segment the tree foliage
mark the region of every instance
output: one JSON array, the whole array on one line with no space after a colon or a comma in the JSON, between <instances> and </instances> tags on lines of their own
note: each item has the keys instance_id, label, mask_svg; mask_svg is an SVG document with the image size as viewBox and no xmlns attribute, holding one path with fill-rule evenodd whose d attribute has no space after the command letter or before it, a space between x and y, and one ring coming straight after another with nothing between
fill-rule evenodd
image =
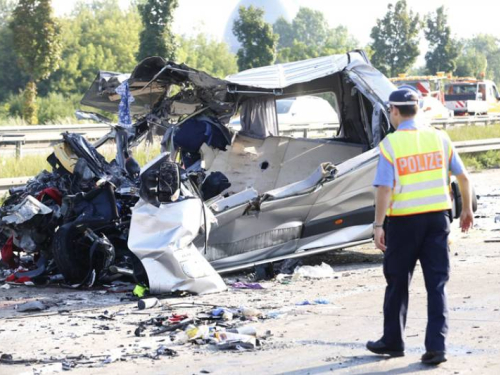
<instances>
[{"instance_id":1,"label":"tree foliage","mask_svg":"<svg viewBox=\"0 0 500 375\"><path fill-rule=\"evenodd\" d=\"M279 18L273 26L274 32L279 35L278 50L278 54L277 61L281 63L295 61L322 56L340 53L344 53L357 47L359 43L355 38L351 36L345 26L339 26L335 28L330 28L322 12L309 9L301 6L296 16L290 23L283 18Z\"/></svg>"},{"instance_id":2,"label":"tree foliage","mask_svg":"<svg viewBox=\"0 0 500 375\"><path fill-rule=\"evenodd\" d=\"M464 48L463 52L457 60L457 67L454 74L458 77L480 77L481 73L485 71L487 66L487 60L485 55L480 51L475 48Z\"/></svg>"},{"instance_id":3,"label":"tree foliage","mask_svg":"<svg viewBox=\"0 0 500 375\"><path fill-rule=\"evenodd\" d=\"M173 18L173 13L178 5L178 0L144 0L144 2L139 3L138 7L144 27L140 34L140 47L137 56L137 62L145 58L151 56L160 56L170 60L175 60L176 44L174 35L171 31L171 26Z\"/></svg>"},{"instance_id":4,"label":"tree foliage","mask_svg":"<svg viewBox=\"0 0 500 375\"><path fill-rule=\"evenodd\" d=\"M419 32L421 25L419 15L408 9L406 0L399 0L395 5L389 4L387 12L382 19L377 19L376 24L372 29L371 33L373 54L371 58L373 65L383 73L389 76L393 77L400 73L406 72L413 64L420 53L419 48Z\"/></svg>"},{"instance_id":5,"label":"tree foliage","mask_svg":"<svg viewBox=\"0 0 500 375\"><path fill-rule=\"evenodd\" d=\"M239 18L235 20L233 27L233 32L238 40L241 44L241 48L237 52L237 60L239 69L242 70L263 66L270 65L275 61L278 36L273 33L272 26L264 21L263 17L264 13L263 9L257 8L251 6L247 8L241 6L239 9Z\"/></svg>"},{"instance_id":6,"label":"tree foliage","mask_svg":"<svg viewBox=\"0 0 500 375\"><path fill-rule=\"evenodd\" d=\"M13 33L13 47L16 53L18 62L22 70L28 75L29 79L24 93L25 105L23 112L23 116L28 123L32 124L38 122L36 114L37 110L36 105L36 84L39 80L48 78L53 71L57 69L60 59L61 48L60 39L60 27L52 15L51 0L19 0L18 6L14 9L10 27Z\"/></svg>"},{"instance_id":7,"label":"tree foliage","mask_svg":"<svg viewBox=\"0 0 500 375\"><path fill-rule=\"evenodd\" d=\"M79 3L71 15L61 21L63 33L62 43L63 47L62 59L59 70L53 74L47 82L42 84L40 88L41 94L45 95L51 92L61 93L67 95L75 93L83 94L95 78L99 70L125 72L131 72L137 63L135 59L139 44L139 34L142 28L140 18L136 7L131 7L127 10L121 10L117 0L96 0L90 3Z\"/></svg>"},{"instance_id":8,"label":"tree foliage","mask_svg":"<svg viewBox=\"0 0 500 375\"><path fill-rule=\"evenodd\" d=\"M229 51L229 47L226 43L208 39L204 34L200 34L195 37L189 38L183 37L179 38L179 46L177 54L177 61L184 63L193 68L204 71L216 77L223 78L238 71L237 59L235 55Z\"/></svg>"},{"instance_id":9,"label":"tree foliage","mask_svg":"<svg viewBox=\"0 0 500 375\"><path fill-rule=\"evenodd\" d=\"M15 4L13 0L0 0L0 28L4 28L3 27L8 25L9 19L12 12L15 7Z\"/></svg>"},{"instance_id":10,"label":"tree foliage","mask_svg":"<svg viewBox=\"0 0 500 375\"><path fill-rule=\"evenodd\" d=\"M13 0L0 0L0 86L3 90L0 90L0 101L6 100L10 93L17 92L24 87L27 82L27 77L20 69L17 63L17 57L14 51L13 40L13 33L9 26L12 12L15 7L15 4Z\"/></svg>"},{"instance_id":11,"label":"tree foliage","mask_svg":"<svg viewBox=\"0 0 500 375\"><path fill-rule=\"evenodd\" d=\"M481 34L472 38L462 41L462 48L461 53L457 61L457 68L455 72L455 76L474 76L480 78L494 79L498 83L500 83L500 39L492 35L485 34Z\"/></svg>"},{"instance_id":12,"label":"tree foliage","mask_svg":"<svg viewBox=\"0 0 500 375\"><path fill-rule=\"evenodd\" d=\"M294 31L292 24L288 22L285 18L279 17L273 25L273 32L279 36L277 47L278 50L285 48L288 48L292 46L295 38Z\"/></svg>"},{"instance_id":13,"label":"tree foliage","mask_svg":"<svg viewBox=\"0 0 500 375\"><path fill-rule=\"evenodd\" d=\"M292 28L294 32L294 39L305 44L317 46L321 48L325 45L330 29L328 23L325 18L323 13L321 11L313 10L309 8L301 7L292 22Z\"/></svg>"},{"instance_id":14,"label":"tree foliage","mask_svg":"<svg viewBox=\"0 0 500 375\"><path fill-rule=\"evenodd\" d=\"M454 72L456 68L456 60L459 55L459 44L451 36L451 30L447 20L447 15L443 5L437 9L435 14L429 14L426 18L426 27L424 31L425 36L429 44L429 50L425 55L427 71L433 75L440 71L445 72Z\"/></svg>"},{"instance_id":15,"label":"tree foliage","mask_svg":"<svg viewBox=\"0 0 500 375\"><path fill-rule=\"evenodd\" d=\"M59 66L61 48L60 39L60 27L52 15L51 0L20 0L14 11L10 26L13 32L14 49L18 57L18 61L23 71L29 75L31 80L36 81L47 78Z\"/></svg>"}]
</instances>

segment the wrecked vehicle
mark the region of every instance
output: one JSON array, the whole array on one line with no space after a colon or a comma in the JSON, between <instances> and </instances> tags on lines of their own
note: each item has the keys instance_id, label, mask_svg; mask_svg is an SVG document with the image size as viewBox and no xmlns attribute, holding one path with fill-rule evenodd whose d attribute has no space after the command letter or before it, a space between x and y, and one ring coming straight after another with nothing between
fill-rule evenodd
<instances>
[{"instance_id":1,"label":"wrecked vehicle","mask_svg":"<svg viewBox=\"0 0 500 375\"><path fill-rule=\"evenodd\" d=\"M147 58L139 64L129 76L101 71L81 103L106 111L121 111L124 101L130 114L136 116L137 121L117 135L117 158L108 169L117 168L111 174L132 183L112 183L114 192L106 184L96 187L97 180L111 180L90 167L89 161L79 168L78 181L93 182L92 192L99 188L108 198L94 207L108 206L108 216L103 215L101 223L80 225L81 210L71 216L72 220L59 227L51 243L51 252L66 252L66 257L86 266L77 271L78 279L95 277L107 279L111 269L132 270L135 278L139 272L153 293L184 290L200 293L222 290L225 284L215 272L231 271L264 263L358 245L371 241L375 207L375 190L372 186L378 157L378 144L391 129L386 102L395 86L372 66L362 50L349 53L248 70L222 79L158 57ZM319 139L297 138L280 136L275 100L314 95L330 99L338 114L339 128L335 137ZM137 171L128 173L126 163L130 158L129 145L148 134L162 134L162 154ZM234 134L227 126L231 118L239 112L241 130ZM127 254L118 265L114 254L118 246ZM121 203L123 187L132 197L124 207ZM73 249L76 237L88 242L78 250ZM87 164L95 178L84 178ZM124 84L127 89L119 96L116 89ZM104 222L115 230L100 230ZM456 185L452 192L459 194ZM455 218L461 213L455 209Z\"/></svg>"}]
</instances>

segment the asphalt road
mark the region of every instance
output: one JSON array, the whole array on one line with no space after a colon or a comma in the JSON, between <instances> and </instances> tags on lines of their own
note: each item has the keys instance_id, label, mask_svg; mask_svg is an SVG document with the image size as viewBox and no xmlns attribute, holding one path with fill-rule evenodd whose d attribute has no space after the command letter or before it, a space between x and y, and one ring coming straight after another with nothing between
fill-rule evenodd
<instances>
[{"instance_id":1,"label":"asphalt road","mask_svg":"<svg viewBox=\"0 0 500 375\"><path fill-rule=\"evenodd\" d=\"M38 364L0 365L0 373L19 374L38 374L62 372L61 358L82 356L71 374L198 374L202 373L225 374L319 374L332 372L343 374L405 374L423 371L434 374L500 374L500 242L490 242L500 236L500 222L494 223L495 215L500 213L500 171L494 170L472 176L481 195L476 229L468 234L460 234L455 222L451 239L452 274L448 289L450 314L450 329L448 341L448 361L437 368L423 366L419 360L422 353L426 321L426 295L421 271L418 264L411 288L405 357L390 359L368 353L365 348L366 341L380 338L382 330L382 305L385 282L382 274L381 253L370 246L329 253L306 258L305 264L329 263L334 269L334 278L311 280L299 279L286 284L275 281L266 282L263 290L230 290L220 294L164 300L164 307L138 311L135 302L119 301L124 294L54 288L12 287L8 290L0 289L0 355L11 354L13 360L34 359L55 363ZM260 335L271 330L272 336L262 341L262 346L254 351L216 351L209 345L173 345L167 335L138 337L133 334L139 321L174 312L191 315L204 308L172 306L180 301L238 307L254 307L263 312L275 312L278 317L249 323ZM15 305L38 298L54 306L42 313L20 313L14 309ZM179 352L177 357L162 356L156 360L142 357L157 350L162 344ZM300 301L325 298L329 304L299 306ZM245 279L244 274L230 276Z\"/></svg>"}]
</instances>

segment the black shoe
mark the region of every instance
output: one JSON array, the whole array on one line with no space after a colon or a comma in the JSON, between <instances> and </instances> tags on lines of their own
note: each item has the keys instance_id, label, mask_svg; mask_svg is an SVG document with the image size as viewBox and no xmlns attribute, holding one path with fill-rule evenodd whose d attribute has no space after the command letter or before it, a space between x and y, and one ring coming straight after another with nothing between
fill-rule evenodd
<instances>
[{"instance_id":1,"label":"black shoe","mask_svg":"<svg viewBox=\"0 0 500 375\"><path fill-rule=\"evenodd\" d=\"M447 361L447 359L444 351L427 351L426 353L422 355L421 360L422 363L429 365L439 365L439 364Z\"/></svg>"},{"instance_id":2,"label":"black shoe","mask_svg":"<svg viewBox=\"0 0 500 375\"><path fill-rule=\"evenodd\" d=\"M404 356L404 350L401 350L388 347L385 343L382 342L382 340L379 340L374 342L372 341L368 341L366 345L366 348L370 351L376 354L386 354L390 356L391 357L400 357Z\"/></svg>"}]
</instances>

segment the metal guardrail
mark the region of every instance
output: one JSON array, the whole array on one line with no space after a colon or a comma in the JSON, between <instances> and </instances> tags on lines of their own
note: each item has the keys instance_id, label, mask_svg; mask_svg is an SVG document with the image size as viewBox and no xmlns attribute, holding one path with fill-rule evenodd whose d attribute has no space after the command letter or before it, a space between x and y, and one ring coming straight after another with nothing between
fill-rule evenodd
<instances>
[{"instance_id":1,"label":"metal guardrail","mask_svg":"<svg viewBox=\"0 0 500 375\"><path fill-rule=\"evenodd\" d=\"M500 138L493 138L491 139L476 140L470 141L454 142L454 146L459 153L473 153L486 151L493 150L500 150ZM20 177L16 178L8 178L0 179L0 197L4 195L9 189L15 187L25 185L28 180L33 177Z\"/></svg>"},{"instance_id":2,"label":"metal guardrail","mask_svg":"<svg viewBox=\"0 0 500 375\"><path fill-rule=\"evenodd\" d=\"M0 197L1 197L10 189L16 187L25 185L31 177L19 177L17 178L8 178L0 179Z\"/></svg>"},{"instance_id":3,"label":"metal guardrail","mask_svg":"<svg viewBox=\"0 0 500 375\"><path fill-rule=\"evenodd\" d=\"M449 119L437 119L431 121L431 125L440 128L446 129L450 127L459 126L480 125L478 124L488 125L500 123L500 114L492 114L488 115L462 116L456 116Z\"/></svg>"},{"instance_id":4,"label":"metal guardrail","mask_svg":"<svg viewBox=\"0 0 500 375\"><path fill-rule=\"evenodd\" d=\"M27 135L28 134L33 134L51 132L62 133L67 131L70 132L77 132L98 131L100 130L105 131L109 131L109 125L103 124L80 124L58 125L39 125L17 126L0 126L0 134L7 133L15 133Z\"/></svg>"},{"instance_id":5,"label":"metal guardrail","mask_svg":"<svg viewBox=\"0 0 500 375\"><path fill-rule=\"evenodd\" d=\"M35 149L48 146L61 139L61 134L65 132L71 132L85 135L88 140L97 140L110 131L109 125L103 124L74 124L70 125L46 125L24 126L0 126L0 146L12 146L12 152L15 146L16 156L22 157L23 148L28 149ZM436 127L445 129L456 126L485 125L500 123L500 114L491 114L489 115L465 116L459 116L448 119L440 119L431 121L431 124ZM334 132L338 130L339 124L328 124L319 126L293 125L281 130L280 133L286 135L297 135L305 138L310 137L322 137L328 132ZM19 137L24 137L22 140L14 143L8 141Z\"/></svg>"},{"instance_id":6,"label":"metal guardrail","mask_svg":"<svg viewBox=\"0 0 500 375\"><path fill-rule=\"evenodd\" d=\"M482 152L492 150L500 150L500 138L492 138L490 139L476 140L456 142L453 143L456 149L460 153L471 153Z\"/></svg>"},{"instance_id":7,"label":"metal guardrail","mask_svg":"<svg viewBox=\"0 0 500 375\"><path fill-rule=\"evenodd\" d=\"M62 139L61 134L66 132L82 134L89 140L97 140L110 131L110 126L105 124L77 124L75 125L53 125L19 126L15 127L11 126L0 126L0 146L7 146L7 150L10 147L12 151L15 146L15 153L17 157L22 157L23 149L34 150L43 149Z\"/></svg>"}]
</instances>

